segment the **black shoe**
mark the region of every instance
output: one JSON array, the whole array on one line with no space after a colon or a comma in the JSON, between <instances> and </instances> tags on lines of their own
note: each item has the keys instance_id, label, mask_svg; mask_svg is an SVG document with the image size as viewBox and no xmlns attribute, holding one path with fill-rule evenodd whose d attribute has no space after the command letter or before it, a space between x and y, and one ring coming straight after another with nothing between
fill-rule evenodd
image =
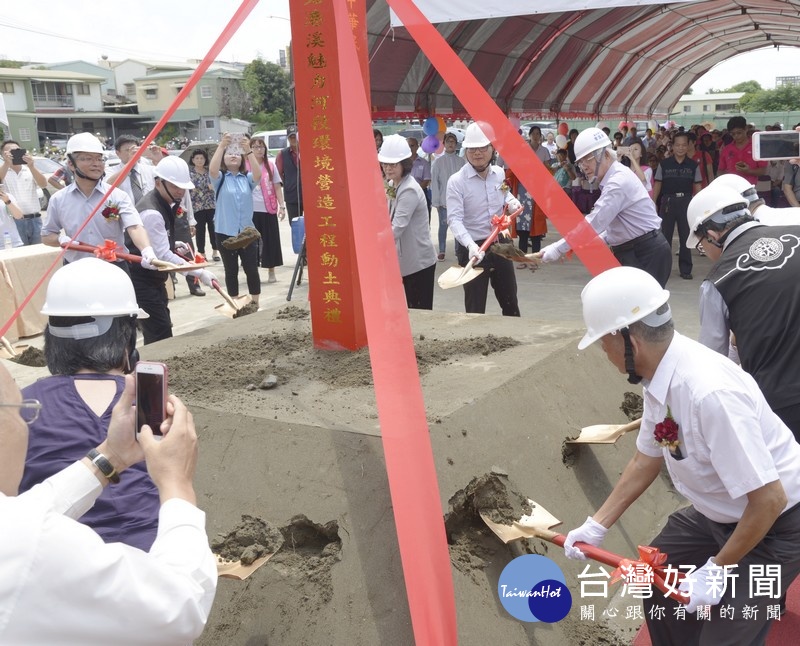
<instances>
[{"instance_id":1,"label":"black shoe","mask_svg":"<svg viewBox=\"0 0 800 646\"><path fill-rule=\"evenodd\" d=\"M207 294L202 289L199 284L189 285L189 290L191 295L196 296L204 296Z\"/></svg>"},{"instance_id":2,"label":"black shoe","mask_svg":"<svg viewBox=\"0 0 800 646\"><path fill-rule=\"evenodd\" d=\"M693 278L692 274L690 273L680 273L680 278L687 280L692 280Z\"/></svg>"}]
</instances>

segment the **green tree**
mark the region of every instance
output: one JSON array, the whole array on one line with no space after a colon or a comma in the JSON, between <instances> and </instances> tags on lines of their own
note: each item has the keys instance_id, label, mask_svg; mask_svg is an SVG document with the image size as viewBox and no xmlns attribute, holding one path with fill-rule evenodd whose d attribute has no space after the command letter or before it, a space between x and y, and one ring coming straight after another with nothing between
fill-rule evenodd
<instances>
[{"instance_id":1,"label":"green tree","mask_svg":"<svg viewBox=\"0 0 800 646\"><path fill-rule=\"evenodd\" d=\"M755 80L750 80L748 81L740 82L729 88L723 89L717 89L713 88L709 89L709 94L728 93L743 92L747 94L759 92L763 89L759 82Z\"/></svg>"},{"instance_id":2,"label":"green tree","mask_svg":"<svg viewBox=\"0 0 800 646\"><path fill-rule=\"evenodd\" d=\"M795 110L800 103L800 86L790 85L777 88L773 90L761 90L757 92L743 96L740 102L741 109L747 112L775 112Z\"/></svg>"},{"instance_id":3,"label":"green tree","mask_svg":"<svg viewBox=\"0 0 800 646\"><path fill-rule=\"evenodd\" d=\"M0 68L21 68L24 62L7 59L0 59Z\"/></svg>"},{"instance_id":4,"label":"green tree","mask_svg":"<svg viewBox=\"0 0 800 646\"><path fill-rule=\"evenodd\" d=\"M252 103L252 116L262 113L274 113L279 110L285 115L292 115L292 95L289 77L281 67L276 64L258 58L248 64L243 71L245 89L249 95ZM284 127L285 123L281 123L278 127Z\"/></svg>"}]
</instances>

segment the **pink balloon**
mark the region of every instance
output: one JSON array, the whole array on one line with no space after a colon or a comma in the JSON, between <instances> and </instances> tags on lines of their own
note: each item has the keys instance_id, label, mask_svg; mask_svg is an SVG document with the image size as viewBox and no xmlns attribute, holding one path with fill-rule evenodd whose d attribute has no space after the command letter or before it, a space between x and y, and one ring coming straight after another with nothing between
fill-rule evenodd
<instances>
[{"instance_id":1,"label":"pink balloon","mask_svg":"<svg viewBox=\"0 0 800 646\"><path fill-rule=\"evenodd\" d=\"M436 151L440 144L439 140L435 134L424 137L426 138L421 142L421 147L424 152L428 154L432 153Z\"/></svg>"},{"instance_id":2,"label":"pink balloon","mask_svg":"<svg viewBox=\"0 0 800 646\"><path fill-rule=\"evenodd\" d=\"M444 150L444 144L443 137L437 137L437 138L439 142L439 146L436 150L435 153L437 154L441 154Z\"/></svg>"},{"instance_id":3,"label":"pink balloon","mask_svg":"<svg viewBox=\"0 0 800 646\"><path fill-rule=\"evenodd\" d=\"M560 122L558 125L557 133L565 136L568 134L569 130L568 124L565 122Z\"/></svg>"},{"instance_id":4,"label":"pink balloon","mask_svg":"<svg viewBox=\"0 0 800 646\"><path fill-rule=\"evenodd\" d=\"M618 126L618 130L621 130L627 126L627 122L625 121L620 121Z\"/></svg>"}]
</instances>

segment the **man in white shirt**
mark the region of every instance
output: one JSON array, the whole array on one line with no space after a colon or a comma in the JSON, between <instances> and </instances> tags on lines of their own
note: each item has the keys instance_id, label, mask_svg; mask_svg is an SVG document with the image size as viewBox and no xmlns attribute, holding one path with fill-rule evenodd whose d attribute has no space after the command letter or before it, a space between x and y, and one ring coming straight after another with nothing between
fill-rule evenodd
<instances>
[{"instance_id":1,"label":"man in white shirt","mask_svg":"<svg viewBox=\"0 0 800 646\"><path fill-rule=\"evenodd\" d=\"M616 154L607 135L599 128L588 128L579 134L574 145L577 167L589 181L599 179L601 195L585 219L606 241L620 264L639 268L651 274L664 287L670 275L672 264L671 246L661 232L661 220L656 211L653 201L635 173L617 161ZM571 248L569 241L571 231L563 239L549 245L536 254L545 263L559 261Z\"/></svg>"},{"instance_id":2,"label":"man in white shirt","mask_svg":"<svg viewBox=\"0 0 800 646\"><path fill-rule=\"evenodd\" d=\"M480 275L463 285L465 297L465 312L470 313L485 313L487 294L490 281L503 316L520 316L517 297L517 286L513 263L496 254L485 255L480 248L492 231L492 216L502 214L504 205L508 203L508 212L519 210L520 203L510 192L505 182L505 172L498 166L491 163L494 152L491 142L476 122L467 127L462 146L465 150L466 164L448 180L446 198L448 224L456 240L456 255L460 266L466 266L471 258L475 258L475 266L485 269Z\"/></svg>"},{"instance_id":3,"label":"man in white shirt","mask_svg":"<svg viewBox=\"0 0 800 646\"><path fill-rule=\"evenodd\" d=\"M37 192L37 187L44 188L47 184L47 180L35 167L33 158L27 150L21 157L15 156L12 151L20 149L19 143L12 140L7 140L0 144L0 152L2 159L0 166L0 181L5 183L8 191L14 196L23 213L23 218L15 220L19 235L25 245L38 244L42 242L41 235L42 223L39 198Z\"/></svg>"},{"instance_id":4,"label":"man in white shirt","mask_svg":"<svg viewBox=\"0 0 800 646\"><path fill-rule=\"evenodd\" d=\"M12 248L25 245L20 237L15 221L23 218L23 214L13 195L6 192L0 187L0 200L2 203L0 206L0 240L5 247L6 237L10 240Z\"/></svg>"},{"instance_id":5,"label":"man in white shirt","mask_svg":"<svg viewBox=\"0 0 800 646\"><path fill-rule=\"evenodd\" d=\"M689 500L690 505L671 514L651 545L667 554L671 567L687 575L677 588L689 598L683 617L677 615L678 602L658 594L644 600L644 613L653 644L763 644L781 598L800 570L800 447L787 427L771 409L752 377L719 353L675 332L668 302L669 294L647 273L632 267L614 267L591 280L581 294L586 333L578 346L581 350L599 339L610 363L644 385L644 409L634 455L607 499L582 526L569 532L563 546L567 557L585 559L580 543L599 546L610 528L633 502L655 481L665 463L675 489ZM778 574L768 592L752 594L752 573L776 567ZM745 605L753 609L750 617L742 613Z\"/></svg>"},{"instance_id":6,"label":"man in white shirt","mask_svg":"<svg viewBox=\"0 0 800 646\"><path fill-rule=\"evenodd\" d=\"M447 228L447 207L446 202L447 184L450 177L463 167L466 162L464 158L459 156L456 151L457 143L457 137L455 133L449 132L444 135L444 153L432 163L431 180L432 204L437 210L439 220L438 235L438 261L445 260Z\"/></svg>"},{"instance_id":7,"label":"man in white shirt","mask_svg":"<svg viewBox=\"0 0 800 646\"><path fill-rule=\"evenodd\" d=\"M154 167L149 164L144 164L139 161L132 168L127 177L117 186L129 195L132 204L136 205L141 198L155 187ZM120 135L115 141L115 150L119 158L120 163L112 174L108 174L110 168L106 168L107 176L104 180L109 184L113 184L126 164L128 163L138 150L138 139L132 135Z\"/></svg>"},{"instance_id":8,"label":"man in white shirt","mask_svg":"<svg viewBox=\"0 0 800 646\"><path fill-rule=\"evenodd\" d=\"M4 535L0 547L0 643L24 646L46 644L184 645L202 634L216 591L217 572L215 559L209 548L204 513L196 507L196 497L192 483L197 461L197 439L192 417L180 400L171 395L167 407L169 417L161 427L168 432L158 442L146 424L136 440L133 377L127 375L124 391L112 414L107 439L77 462L23 494L16 496L27 449L28 429L21 412L30 420L40 402L21 401L21 393L4 367L0 366L0 524ZM120 543L105 543L93 530L75 520L88 510L105 488L125 477L124 470L144 458L159 492L161 500L158 535L149 553Z\"/></svg>"}]
</instances>

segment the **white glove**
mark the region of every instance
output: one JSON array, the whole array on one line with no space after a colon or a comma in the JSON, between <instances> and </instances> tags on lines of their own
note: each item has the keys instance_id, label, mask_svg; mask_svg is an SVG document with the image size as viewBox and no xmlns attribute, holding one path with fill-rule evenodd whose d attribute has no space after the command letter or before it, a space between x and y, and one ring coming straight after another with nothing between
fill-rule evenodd
<instances>
[{"instance_id":1,"label":"white glove","mask_svg":"<svg viewBox=\"0 0 800 646\"><path fill-rule=\"evenodd\" d=\"M141 266L146 269L153 270L158 270L151 262L158 259L157 258L151 246L149 246L141 250Z\"/></svg>"},{"instance_id":2,"label":"white glove","mask_svg":"<svg viewBox=\"0 0 800 646\"><path fill-rule=\"evenodd\" d=\"M558 246L558 243L554 243L547 246L540 251L540 256L543 262L548 263L557 261L561 259L563 255Z\"/></svg>"},{"instance_id":3,"label":"white glove","mask_svg":"<svg viewBox=\"0 0 800 646\"><path fill-rule=\"evenodd\" d=\"M175 244L175 249L177 254L183 256L188 256L194 259L194 254L192 249L190 245L185 242L181 241L177 241Z\"/></svg>"},{"instance_id":4,"label":"white glove","mask_svg":"<svg viewBox=\"0 0 800 646\"><path fill-rule=\"evenodd\" d=\"M716 564L712 557L701 567L685 578L678 587L679 591L689 596L690 600L685 607L687 613L695 613L699 606L719 604L726 590L727 582L724 569Z\"/></svg>"},{"instance_id":5,"label":"white glove","mask_svg":"<svg viewBox=\"0 0 800 646\"><path fill-rule=\"evenodd\" d=\"M217 280L216 276L212 273L204 269L198 269L190 271L186 273L199 279L201 283L209 287L213 287L212 282L213 281Z\"/></svg>"},{"instance_id":6,"label":"white glove","mask_svg":"<svg viewBox=\"0 0 800 646\"><path fill-rule=\"evenodd\" d=\"M574 542L583 542L594 546L599 547L604 539L608 529L595 521L590 515L582 526L572 530L568 533L564 545L564 550L567 558L581 560L586 560L586 555L578 548L574 547Z\"/></svg>"},{"instance_id":7,"label":"white glove","mask_svg":"<svg viewBox=\"0 0 800 646\"><path fill-rule=\"evenodd\" d=\"M515 197L511 196L511 198L506 202L508 209L508 213L514 213L522 207L521 202Z\"/></svg>"},{"instance_id":8,"label":"white glove","mask_svg":"<svg viewBox=\"0 0 800 646\"><path fill-rule=\"evenodd\" d=\"M470 258L475 258L475 265L481 262L485 256L485 252L481 250L479 246L475 242L471 242L468 247L468 254Z\"/></svg>"},{"instance_id":9,"label":"white glove","mask_svg":"<svg viewBox=\"0 0 800 646\"><path fill-rule=\"evenodd\" d=\"M72 240L70 236L69 236L64 233L60 233L58 237L58 241L60 245L65 245L69 244L69 246L75 245L79 244L77 240Z\"/></svg>"}]
</instances>

